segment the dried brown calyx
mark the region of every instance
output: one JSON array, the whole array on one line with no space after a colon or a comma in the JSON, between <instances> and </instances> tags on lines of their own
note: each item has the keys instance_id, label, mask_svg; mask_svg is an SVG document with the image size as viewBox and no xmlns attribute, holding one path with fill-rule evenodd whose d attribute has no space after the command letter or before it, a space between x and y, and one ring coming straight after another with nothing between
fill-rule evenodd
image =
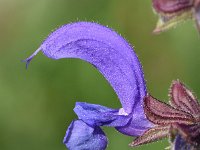
<instances>
[{"instance_id":1,"label":"dried brown calyx","mask_svg":"<svg viewBox=\"0 0 200 150\"><path fill-rule=\"evenodd\" d=\"M179 136L185 141L185 145L189 145L190 150L200 150L200 105L195 97L190 90L187 89L183 84L178 81L173 81L170 92L170 105L162 102L156 99L149 95L144 98L144 109L146 116L151 122L156 125L152 128L148 129L143 135L135 139L130 145L132 146L136 146L148 143L159 140L166 137L169 137L172 143L179 146L185 146L178 139L176 143L174 142L177 136Z\"/></svg>"},{"instance_id":2,"label":"dried brown calyx","mask_svg":"<svg viewBox=\"0 0 200 150\"><path fill-rule=\"evenodd\" d=\"M152 0L153 7L155 11L159 16L159 20L155 29L153 32L155 33L159 33L168 29L172 27L174 27L179 23L184 21L188 19L192 19L195 20L198 31L200 32L200 0Z\"/></svg>"}]
</instances>

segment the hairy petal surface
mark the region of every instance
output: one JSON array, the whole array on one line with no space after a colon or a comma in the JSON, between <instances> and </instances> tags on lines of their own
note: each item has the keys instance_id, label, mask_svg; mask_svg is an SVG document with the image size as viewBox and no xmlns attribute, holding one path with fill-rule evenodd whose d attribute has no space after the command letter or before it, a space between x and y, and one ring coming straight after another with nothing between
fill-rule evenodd
<instances>
[{"instance_id":1,"label":"hairy petal surface","mask_svg":"<svg viewBox=\"0 0 200 150\"><path fill-rule=\"evenodd\" d=\"M77 121L73 121L68 128L68 129L65 136L63 141L66 146L69 150L102 150L106 149L107 145L107 139L100 127L91 127L89 126L81 120L75 120Z\"/></svg>"},{"instance_id":2,"label":"hairy petal surface","mask_svg":"<svg viewBox=\"0 0 200 150\"><path fill-rule=\"evenodd\" d=\"M119 114L119 110L109 108L104 106L93 104L86 103L82 102L77 102L75 107L74 110L78 117L78 118L82 120L86 123L92 126L114 126L112 127L124 126L128 123L131 118L131 116L129 115L125 115Z\"/></svg>"},{"instance_id":3,"label":"hairy petal surface","mask_svg":"<svg viewBox=\"0 0 200 150\"><path fill-rule=\"evenodd\" d=\"M41 50L47 57L54 59L69 58L78 58L86 61L90 63L96 67L108 81L111 85L117 94L126 113L131 113L135 105L142 106L143 98L146 94L146 88L145 84L144 77L140 63L137 57L132 48L122 37L112 30L108 28L95 23L83 22L78 22L76 23L68 24L61 27L49 35L39 48L28 58L26 59L27 65L33 57Z\"/></svg>"}]
</instances>

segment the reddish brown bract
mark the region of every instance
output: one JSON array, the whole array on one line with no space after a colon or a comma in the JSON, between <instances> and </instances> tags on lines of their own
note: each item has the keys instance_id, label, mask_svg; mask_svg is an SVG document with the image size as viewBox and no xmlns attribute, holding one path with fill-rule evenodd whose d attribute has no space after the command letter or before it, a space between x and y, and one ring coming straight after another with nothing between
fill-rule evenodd
<instances>
[{"instance_id":1,"label":"reddish brown bract","mask_svg":"<svg viewBox=\"0 0 200 150\"><path fill-rule=\"evenodd\" d=\"M184 21L188 19L192 19L195 20L198 31L200 32L200 0L152 0L152 4L154 9L159 16L159 20L156 27L153 32L155 33L159 33L177 25L180 22Z\"/></svg>"},{"instance_id":2,"label":"reddish brown bract","mask_svg":"<svg viewBox=\"0 0 200 150\"><path fill-rule=\"evenodd\" d=\"M171 105L166 104L156 99L149 95L144 98L144 109L146 116L151 122L155 124L156 125L152 128L148 130L141 136L137 138L129 145L134 146L135 146L148 143L151 142L156 141L165 137L171 137L171 138L173 142L173 137L177 135L181 135L182 138L191 145L194 150L198 150L200 147L200 106L196 98L192 93L191 91L186 88L183 84L178 81L174 81L170 89L170 103Z\"/></svg>"},{"instance_id":3,"label":"reddish brown bract","mask_svg":"<svg viewBox=\"0 0 200 150\"><path fill-rule=\"evenodd\" d=\"M152 3L153 1L153 5L154 9L158 12L167 13L173 13L181 10L184 9L191 7L192 7L193 3L193 0L153 0Z\"/></svg>"}]
</instances>

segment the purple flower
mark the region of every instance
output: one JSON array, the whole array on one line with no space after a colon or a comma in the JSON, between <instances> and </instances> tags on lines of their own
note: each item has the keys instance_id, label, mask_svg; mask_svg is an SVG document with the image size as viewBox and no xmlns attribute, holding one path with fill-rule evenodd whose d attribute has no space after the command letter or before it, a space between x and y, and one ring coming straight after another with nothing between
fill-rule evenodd
<instances>
[{"instance_id":1,"label":"purple flower","mask_svg":"<svg viewBox=\"0 0 200 150\"><path fill-rule=\"evenodd\" d=\"M148 129L154 125L146 119L143 108L143 99L147 94L144 77L141 65L133 49L122 37L112 30L108 28L95 23L83 22L78 22L76 23L68 24L61 27L49 35L41 45L30 57L26 59L27 65L38 52L41 51L48 57L52 59L71 58L76 58L84 60L92 64L107 80L113 88L117 95L122 105L122 108L114 109L95 104L91 104L80 102L76 103L74 110L78 117L78 120L73 121L69 126L63 141L69 150L102 150L106 148L107 144L107 138L99 126L107 126L114 127L121 133L132 136L138 136L143 134Z\"/></svg>"},{"instance_id":2,"label":"purple flower","mask_svg":"<svg viewBox=\"0 0 200 150\"><path fill-rule=\"evenodd\" d=\"M185 139L183 139L183 137L179 135L177 135L174 140L172 144L172 150L195 150L195 147L194 147L190 144L188 142L187 143Z\"/></svg>"}]
</instances>

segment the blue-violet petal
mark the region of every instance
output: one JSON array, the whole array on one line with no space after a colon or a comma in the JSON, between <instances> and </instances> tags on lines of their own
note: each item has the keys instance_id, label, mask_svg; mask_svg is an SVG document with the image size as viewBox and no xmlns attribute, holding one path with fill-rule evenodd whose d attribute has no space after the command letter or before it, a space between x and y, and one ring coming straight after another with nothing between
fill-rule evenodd
<instances>
[{"instance_id":1,"label":"blue-violet petal","mask_svg":"<svg viewBox=\"0 0 200 150\"><path fill-rule=\"evenodd\" d=\"M175 138L174 143L173 141L173 146L172 150L191 150L191 145L186 142L180 135L177 135Z\"/></svg>"},{"instance_id":2,"label":"blue-violet petal","mask_svg":"<svg viewBox=\"0 0 200 150\"><path fill-rule=\"evenodd\" d=\"M116 127L117 130L122 133L126 135L133 136L140 136L148 129L153 127L154 125L149 120L145 118L143 114L144 114L144 111L138 107L137 107L132 114L132 117L130 121L125 126L121 127Z\"/></svg>"},{"instance_id":3,"label":"blue-violet petal","mask_svg":"<svg viewBox=\"0 0 200 150\"><path fill-rule=\"evenodd\" d=\"M26 59L27 65L35 55L41 50L47 57L54 59L69 58L78 58L86 61L90 63L96 67L108 81L111 85L117 94L126 113L131 113L134 108L136 104L142 105L143 98L146 94L146 89L143 72L139 61L133 49L122 37L112 30L108 28L95 23L83 22L78 22L76 23L68 24L61 27L49 35L39 48L28 58Z\"/></svg>"},{"instance_id":4,"label":"blue-violet petal","mask_svg":"<svg viewBox=\"0 0 200 150\"><path fill-rule=\"evenodd\" d=\"M130 115L120 114L119 109L113 109L103 106L95 104L91 104L82 102L77 102L75 107L74 110L78 117L78 118L82 120L86 123L92 126L106 126L119 127L124 126L128 123L132 116Z\"/></svg>"},{"instance_id":5,"label":"blue-violet petal","mask_svg":"<svg viewBox=\"0 0 200 150\"><path fill-rule=\"evenodd\" d=\"M107 139L100 127L91 127L89 126L81 120L75 120L77 121L73 121L68 128L68 129L65 136L63 141L66 146L69 150L105 150L107 146Z\"/></svg>"}]
</instances>

